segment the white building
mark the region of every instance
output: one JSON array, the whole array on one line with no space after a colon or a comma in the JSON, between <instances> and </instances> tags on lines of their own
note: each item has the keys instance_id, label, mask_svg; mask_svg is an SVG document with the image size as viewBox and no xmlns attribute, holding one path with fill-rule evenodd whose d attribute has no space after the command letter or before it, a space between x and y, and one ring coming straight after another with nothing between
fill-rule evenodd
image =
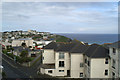
<instances>
[{"instance_id":1,"label":"white building","mask_svg":"<svg viewBox=\"0 0 120 80\"><path fill-rule=\"evenodd\" d=\"M118 42L116 42L110 45L109 48L111 60L110 71L111 69L111 75L110 73L111 78L120 78L120 41Z\"/></svg>"},{"instance_id":2,"label":"white building","mask_svg":"<svg viewBox=\"0 0 120 80\"><path fill-rule=\"evenodd\" d=\"M84 74L85 76L83 77L87 78L85 77L90 78L109 78L110 76L109 63L110 65L109 50L101 46L96 44L91 44L93 45L90 45L88 49L85 51L84 62L85 64L84 69L85 73Z\"/></svg>"},{"instance_id":3,"label":"white building","mask_svg":"<svg viewBox=\"0 0 120 80\"><path fill-rule=\"evenodd\" d=\"M53 41L49 41L41 40L39 41L34 41L33 47L34 46L35 47L37 43L37 48L38 48L42 49L43 47L44 46L45 46Z\"/></svg>"},{"instance_id":4,"label":"white building","mask_svg":"<svg viewBox=\"0 0 120 80\"><path fill-rule=\"evenodd\" d=\"M102 46L96 44L88 45L79 42L65 43L57 43L53 42L45 46L43 55L43 65L49 65L49 67L41 67L41 73L43 74L47 74L53 76L61 76L73 78L114 78L112 77L118 78L118 77L120 70L119 66L120 66L117 61L119 61L120 57L118 55L119 51L118 48L115 48L116 54L113 54L112 52L113 49L111 45L110 49L110 53L109 54L109 49L107 49ZM115 67L115 69L111 69L114 67ZM115 59L113 62L112 59ZM114 62L116 63L111 63Z\"/></svg>"},{"instance_id":5,"label":"white building","mask_svg":"<svg viewBox=\"0 0 120 80\"><path fill-rule=\"evenodd\" d=\"M12 47L19 46L23 45L21 44L24 43L25 43L27 47L29 47L33 48L33 42L34 40L30 38L22 38L20 39L16 39L12 41Z\"/></svg>"}]
</instances>

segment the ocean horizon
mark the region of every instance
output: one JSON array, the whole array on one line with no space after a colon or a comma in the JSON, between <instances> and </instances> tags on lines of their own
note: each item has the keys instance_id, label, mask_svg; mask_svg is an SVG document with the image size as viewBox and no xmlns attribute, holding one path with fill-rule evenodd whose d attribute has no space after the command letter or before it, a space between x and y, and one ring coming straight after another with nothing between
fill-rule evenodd
<instances>
[{"instance_id":1,"label":"ocean horizon","mask_svg":"<svg viewBox=\"0 0 120 80\"><path fill-rule=\"evenodd\" d=\"M72 33L54 33L60 35L65 36L72 39L72 40L75 39L76 39L83 42L90 44L97 43L98 44L111 43L118 41L118 34L86 34Z\"/></svg>"}]
</instances>

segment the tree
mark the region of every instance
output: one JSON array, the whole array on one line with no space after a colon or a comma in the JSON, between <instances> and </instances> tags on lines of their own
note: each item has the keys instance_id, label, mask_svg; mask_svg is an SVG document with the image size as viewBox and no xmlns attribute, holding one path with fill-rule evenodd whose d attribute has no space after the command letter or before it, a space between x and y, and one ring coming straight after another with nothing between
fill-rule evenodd
<instances>
[{"instance_id":1,"label":"tree","mask_svg":"<svg viewBox=\"0 0 120 80\"><path fill-rule=\"evenodd\" d=\"M28 51L25 50L21 52L20 57L27 57L28 55Z\"/></svg>"}]
</instances>

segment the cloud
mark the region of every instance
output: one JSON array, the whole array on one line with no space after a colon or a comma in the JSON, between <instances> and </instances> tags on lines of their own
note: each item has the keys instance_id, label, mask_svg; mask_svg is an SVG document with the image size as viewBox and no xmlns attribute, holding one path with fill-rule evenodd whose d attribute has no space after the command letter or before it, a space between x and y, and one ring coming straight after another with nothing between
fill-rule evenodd
<instances>
[{"instance_id":1,"label":"cloud","mask_svg":"<svg viewBox=\"0 0 120 80\"><path fill-rule=\"evenodd\" d=\"M89 32L94 32L91 30L95 30L101 32L98 30L102 30L97 27L97 26L101 26L101 28L105 28L104 27L107 29L110 25L115 33L117 29L113 29L113 28L117 28L117 7L117 3L112 2L108 3L104 2L97 3L99 2L82 2L78 3L74 2L62 2L58 3L52 2L48 3L44 2L22 2L16 3L10 2L8 3L3 3L3 20L4 30L21 29L18 27L20 27L26 30L30 28L30 29L35 28L38 30L42 30L42 31L46 30L52 32L57 32L55 31L62 32L77 32L77 30L79 30L83 32L86 32L86 30L89 30ZM17 28L14 28L10 27L10 29L9 29L6 27L10 25ZM111 33L111 29L110 31L107 30L108 33ZM23 28L24 26L26 28ZM22 25L23 27L21 27ZM35 27L36 26L38 27ZM83 28L84 27L86 28ZM74 29L75 28L77 29Z\"/></svg>"}]
</instances>

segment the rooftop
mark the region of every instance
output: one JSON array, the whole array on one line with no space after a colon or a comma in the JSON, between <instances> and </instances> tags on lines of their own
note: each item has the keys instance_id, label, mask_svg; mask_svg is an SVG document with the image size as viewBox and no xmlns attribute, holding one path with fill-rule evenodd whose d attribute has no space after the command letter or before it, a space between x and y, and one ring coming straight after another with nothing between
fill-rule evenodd
<instances>
[{"instance_id":1,"label":"rooftop","mask_svg":"<svg viewBox=\"0 0 120 80\"><path fill-rule=\"evenodd\" d=\"M102 46L97 44L93 44L89 46L89 47L85 52L85 53L88 57L95 58L102 58L109 57L109 50Z\"/></svg>"},{"instance_id":2,"label":"rooftop","mask_svg":"<svg viewBox=\"0 0 120 80\"><path fill-rule=\"evenodd\" d=\"M120 41L118 41L113 43L108 47L119 48L120 48Z\"/></svg>"},{"instance_id":3,"label":"rooftop","mask_svg":"<svg viewBox=\"0 0 120 80\"><path fill-rule=\"evenodd\" d=\"M18 40L32 40L32 38L21 38L19 39L15 39Z\"/></svg>"}]
</instances>

